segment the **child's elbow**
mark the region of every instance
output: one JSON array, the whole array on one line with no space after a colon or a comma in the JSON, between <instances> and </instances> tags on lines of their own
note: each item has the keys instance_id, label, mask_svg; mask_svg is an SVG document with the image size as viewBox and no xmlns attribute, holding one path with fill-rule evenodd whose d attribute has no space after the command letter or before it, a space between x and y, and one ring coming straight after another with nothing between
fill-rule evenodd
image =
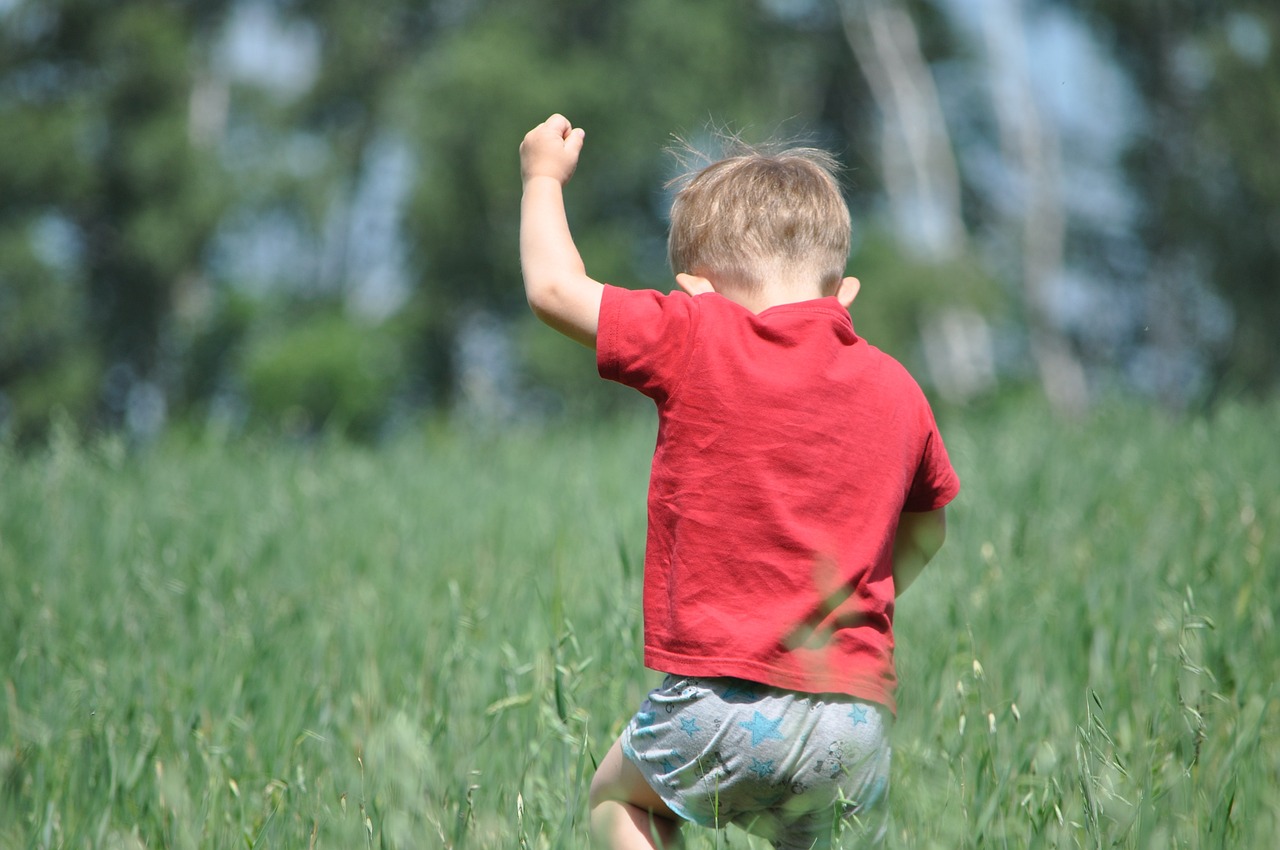
<instances>
[{"instance_id":1,"label":"child's elbow","mask_svg":"<svg viewBox=\"0 0 1280 850\"><path fill-rule=\"evenodd\" d=\"M558 284L552 279L526 280L526 297L528 305L535 316L545 323L551 323L557 313L557 309L561 299Z\"/></svg>"},{"instance_id":2,"label":"child's elbow","mask_svg":"<svg viewBox=\"0 0 1280 850\"><path fill-rule=\"evenodd\" d=\"M530 298L528 303L531 310L535 317L543 323L554 326L556 313L546 307L542 301Z\"/></svg>"}]
</instances>

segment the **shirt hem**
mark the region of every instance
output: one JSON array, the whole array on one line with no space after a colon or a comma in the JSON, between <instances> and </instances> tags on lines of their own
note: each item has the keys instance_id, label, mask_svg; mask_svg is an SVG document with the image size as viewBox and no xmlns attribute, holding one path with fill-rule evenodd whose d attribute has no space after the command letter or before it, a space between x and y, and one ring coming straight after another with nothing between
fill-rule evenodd
<instances>
[{"instance_id":1,"label":"shirt hem","mask_svg":"<svg viewBox=\"0 0 1280 850\"><path fill-rule=\"evenodd\" d=\"M838 694L876 703L883 706L896 716L897 708L893 687L886 687L881 678L853 674L843 677L815 677L801 672L779 668L744 659L723 659L689 658L646 646L645 653L645 666L658 672L680 676L718 677L725 676L738 678L768 686L808 694Z\"/></svg>"}]
</instances>

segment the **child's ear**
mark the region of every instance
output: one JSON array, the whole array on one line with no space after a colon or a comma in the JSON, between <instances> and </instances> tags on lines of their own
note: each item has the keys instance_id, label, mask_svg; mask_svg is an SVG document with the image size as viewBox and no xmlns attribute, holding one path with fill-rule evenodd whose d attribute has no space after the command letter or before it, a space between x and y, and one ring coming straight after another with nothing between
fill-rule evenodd
<instances>
[{"instance_id":1,"label":"child's ear","mask_svg":"<svg viewBox=\"0 0 1280 850\"><path fill-rule=\"evenodd\" d=\"M860 281L854 277L844 277L840 283L836 295L838 302L846 309L852 304L860 290Z\"/></svg>"},{"instance_id":2,"label":"child's ear","mask_svg":"<svg viewBox=\"0 0 1280 850\"><path fill-rule=\"evenodd\" d=\"M685 273L678 273L676 276L676 282L681 289L691 296L713 292L714 288L709 280L703 277L692 275Z\"/></svg>"}]
</instances>

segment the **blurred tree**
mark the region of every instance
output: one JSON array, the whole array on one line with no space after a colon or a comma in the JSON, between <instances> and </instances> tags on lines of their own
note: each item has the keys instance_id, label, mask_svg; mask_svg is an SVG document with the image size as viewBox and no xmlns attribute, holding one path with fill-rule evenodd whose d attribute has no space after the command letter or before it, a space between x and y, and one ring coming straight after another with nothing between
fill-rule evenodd
<instances>
[{"instance_id":1,"label":"blurred tree","mask_svg":"<svg viewBox=\"0 0 1280 850\"><path fill-rule=\"evenodd\" d=\"M949 400L961 402L994 388L995 370L990 328L995 312L990 295L994 283L973 258L973 247L962 208L963 182L939 93L924 53L922 28L904 3L897 0L839 0L843 34L873 97L875 120L846 123L876 127L879 138L876 167L882 177L890 230L875 230L856 260L856 274L870 275L866 298L853 309L856 316L870 315L886 322L889 342L920 341L924 369L936 389ZM936 28L939 22L921 17L924 23ZM890 234L897 250L888 251ZM1051 327L1040 336L1052 336Z\"/></svg>"},{"instance_id":2,"label":"blurred tree","mask_svg":"<svg viewBox=\"0 0 1280 850\"><path fill-rule=\"evenodd\" d=\"M374 437L385 420L401 370L399 340L386 334L372 333L340 312L322 311L290 323L273 333L258 334L244 350L242 366L251 413L262 422L280 425L285 432L299 437L329 429L362 439Z\"/></svg>"},{"instance_id":3,"label":"blurred tree","mask_svg":"<svg viewBox=\"0 0 1280 850\"><path fill-rule=\"evenodd\" d=\"M465 26L456 26L428 53L423 53L397 89L393 122L417 153L418 173L406 224L417 276L410 308L421 327L419 362L432 364L431 383L447 385L451 335L461 312L480 307L524 314L515 236L518 223L518 142L529 128L557 110L588 131L582 168L569 188L571 213L583 255L593 272L625 285L665 285L665 193L661 190L674 165L658 153L678 133L703 142L717 119L731 116L734 128L756 138L772 135L790 119L809 126L821 103L824 68L837 55L836 40L780 25L760 5L724 0L690 3L673 0L640 0L625 4L603 4L582 0L495 0L468 5Z\"/></svg>"},{"instance_id":4,"label":"blurred tree","mask_svg":"<svg viewBox=\"0 0 1280 850\"><path fill-rule=\"evenodd\" d=\"M988 73L1001 148L1007 165L1018 175L1022 191L1014 214L1019 233L1020 274L1030 347L1045 394L1056 411L1068 414L1082 414L1089 401L1084 368L1054 316L1049 285L1063 273L1068 214L1062 201L1062 164L1057 130L1038 104L1032 80L1023 0L993 0L982 5L982 25Z\"/></svg>"},{"instance_id":5,"label":"blurred tree","mask_svg":"<svg viewBox=\"0 0 1280 850\"><path fill-rule=\"evenodd\" d=\"M183 289L199 279L203 249L225 203L214 153L194 143L189 122L194 68L190 47L195 34L215 23L222 3L135 2L117 6L77 0L14 3L5 12L0 34L0 144L6 153L0 160L0 303L5 327L0 347L0 389L7 397L19 432L35 431L51 404L116 425L126 417L130 393L140 386L165 384L168 318Z\"/></svg>"},{"instance_id":6,"label":"blurred tree","mask_svg":"<svg viewBox=\"0 0 1280 850\"><path fill-rule=\"evenodd\" d=\"M1142 238L1151 257L1146 312L1149 336L1134 343L1155 348L1168 371L1157 377L1160 389L1176 403L1189 376L1175 368L1180 353L1192 348L1212 355L1211 396L1232 389L1274 393L1280 379L1280 216L1280 172L1275 140L1280 134L1280 8L1270 2L1203 3L1193 0L1156 4L1130 0L1085 2L1093 24L1115 47L1145 100L1142 132L1129 151L1128 168L1143 202ZM1228 333L1200 289L1207 285L1230 304L1233 326Z\"/></svg>"},{"instance_id":7,"label":"blurred tree","mask_svg":"<svg viewBox=\"0 0 1280 850\"><path fill-rule=\"evenodd\" d=\"M599 275L625 285L665 286L666 181L680 166L657 152L678 133L698 148L713 149L717 124L753 140L802 132L848 162L858 240L851 270L868 278L854 313L861 331L909 361L917 349L959 396L983 390L992 354L973 344L1002 306L992 275L1025 282L1022 321L1032 337L1058 333L1043 284L1088 251L1078 211L1063 208L1058 138L1009 14L960 13L964 4L898 0L638 0L622 5L573 0L394 0L370 5L341 0L0 0L0 390L0 425L31 434L57 405L79 419L144 428L225 395L305 409L307 420L371 433L369 408L400 394L448 405L459 370L459 329L497 327L476 315L525 316L519 279L517 143L527 128L558 110L588 130L582 169L569 188L571 217L588 265ZM1217 374L1259 391L1275 385L1277 365L1280 179L1271 149L1280 108L1280 12L1255 0L1225 9L1189 0L1165 4L1005 0L1040 22L1052 8L1079 10L1125 62L1145 105L1128 167L1144 216L1136 276L1147 275L1147 335L1108 355L1132 364L1147 349L1212 353ZM570 353L515 330L516 350L535 359L528 371L572 394ZM304 376L302 352L321 351L321 331L354 361L347 372L330 356ZM360 331L407 349L396 356L351 342ZM923 255L892 243L911 226L925 231ZM286 394L290 369L317 391ZM1010 187L1023 187L1024 208L1009 203ZM1012 85L1000 101L986 84Z\"/></svg>"}]
</instances>

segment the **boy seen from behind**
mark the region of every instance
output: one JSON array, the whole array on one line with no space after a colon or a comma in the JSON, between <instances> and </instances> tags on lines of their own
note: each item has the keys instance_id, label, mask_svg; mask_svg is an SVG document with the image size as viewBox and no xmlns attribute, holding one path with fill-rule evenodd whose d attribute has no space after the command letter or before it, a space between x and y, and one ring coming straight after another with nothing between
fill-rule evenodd
<instances>
[{"instance_id":1,"label":"boy seen from behind","mask_svg":"<svg viewBox=\"0 0 1280 850\"><path fill-rule=\"evenodd\" d=\"M528 133L520 147L523 187L520 246L526 294L535 314L554 329L596 350L600 376L634 387L654 400L660 420L650 482L643 591L645 666L666 673L599 764L590 792L591 833L601 848L674 847L685 821L715 828L735 823L783 848L830 847L836 835L873 845L886 831L891 727L895 704L892 621L895 601L943 543L946 507L960 489L927 401L906 369L856 335L848 312L861 284L843 274L850 247L850 218L827 154L814 150L748 151L714 162L686 179L672 206L669 254L678 288L669 294L603 285L587 275L566 221L562 190L576 168L585 133L557 114Z\"/></svg>"}]
</instances>

